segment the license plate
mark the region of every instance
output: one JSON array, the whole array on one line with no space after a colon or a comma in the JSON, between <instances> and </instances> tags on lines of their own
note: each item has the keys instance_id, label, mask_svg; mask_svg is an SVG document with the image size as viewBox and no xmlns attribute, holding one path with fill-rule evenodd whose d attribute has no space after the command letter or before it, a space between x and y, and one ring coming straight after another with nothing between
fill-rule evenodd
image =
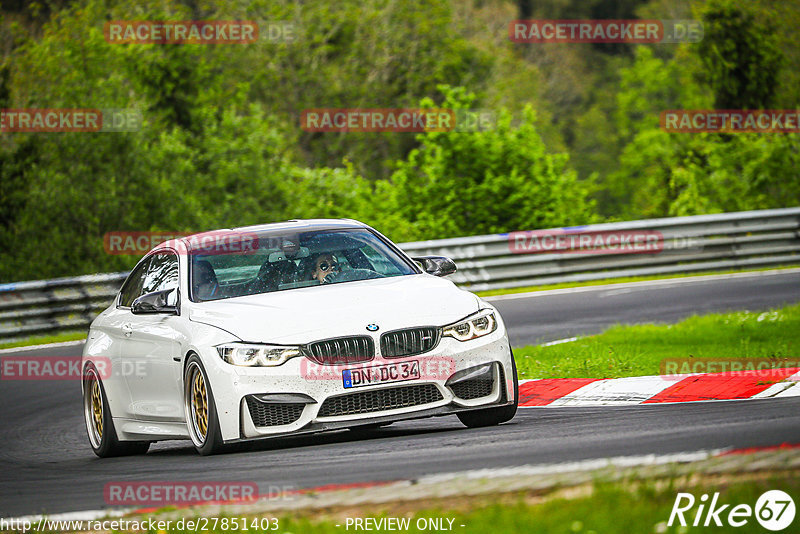
<instances>
[{"instance_id":1,"label":"license plate","mask_svg":"<svg viewBox=\"0 0 800 534\"><path fill-rule=\"evenodd\" d=\"M343 370L342 372L344 388L351 388L370 385L404 381L416 379L420 379L420 366L418 361L414 360L385 365Z\"/></svg>"}]
</instances>

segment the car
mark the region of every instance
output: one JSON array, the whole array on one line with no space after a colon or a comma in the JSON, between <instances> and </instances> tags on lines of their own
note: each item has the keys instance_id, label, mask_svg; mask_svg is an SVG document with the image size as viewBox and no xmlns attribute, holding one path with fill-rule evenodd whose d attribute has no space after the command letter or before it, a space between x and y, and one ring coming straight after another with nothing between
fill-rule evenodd
<instances>
[{"instance_id":1,"label":"car","mask_svg":"<svg viewBox=\"0 0 800 534\"><path fill-rule=\"evenodd\" d=\"M202 233L168 240L148 252L131 271L112 304L92 322L82 356L82 387L84 416L91 448L100 457L146 453L152 441L190 439L199 454L206 455L237 448L234 444L267 438L340 429L373 428L405 420L455 414L467 427L483 427L507 422L515 416L519 396L516 367L503 319L492 305L443 277L457 271L453 260L438 256L411 257L372 227L349 218L290 221Z\"/></svg>"}]
</instances>

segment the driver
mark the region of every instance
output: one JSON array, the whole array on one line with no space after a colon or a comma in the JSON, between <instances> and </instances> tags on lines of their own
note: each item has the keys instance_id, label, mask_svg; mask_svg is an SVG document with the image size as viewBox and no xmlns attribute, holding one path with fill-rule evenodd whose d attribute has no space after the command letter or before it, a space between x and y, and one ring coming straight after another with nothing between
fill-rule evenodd
<instances>
[{"instance_id":1,"label":"driver","mask_svg":"<svg viewBox=\"0 0 800 534\"><path fill-rule=\"evenodd\" d=\"M322 284L332 282L332 275L339 272L340 267L334 255L329 253L321 253L315 257L312 272L312 279L319 281Z\"/></svg>"},{"instance_id":2,"label":"driver","mask_svg":"<svg viewBox=\"0 0 800 534\"><path fill-rule=\"evenodd\" d=\"M210 262L206 260L196 260L193 265L193 279L195 296L203 300L209 300L216 297L219 286L216 274Z\"/></svg>"}]
</instances>

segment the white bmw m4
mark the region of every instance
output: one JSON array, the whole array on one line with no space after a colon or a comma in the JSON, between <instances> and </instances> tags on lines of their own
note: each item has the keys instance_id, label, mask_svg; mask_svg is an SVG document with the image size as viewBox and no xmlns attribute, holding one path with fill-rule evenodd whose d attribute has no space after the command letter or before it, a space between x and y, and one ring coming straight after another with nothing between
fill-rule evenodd
<instances>
[{"instance_id":1,"label":"white bmw m4","mask_svg":"<svg viewBox=\"0 0 800 534\"><path fill-rule=\"evenodd\" d=\"M144 453L155 440L190 439L199 453L205 455L225 450L229 444L273 437L359 427L376 427L403 420L455 414L467 427L490 426L511 420L517 410L518 388L515 364L503 320L494 307L442 277L457 270L451 259L433 256L411 258L375 229L354 220L295 220L287 222L203 233L165 242L148 253L130 273L114 301L91 325L82 358L84 415L91 447L99 457Z\"/></svg>"}]
</instances>

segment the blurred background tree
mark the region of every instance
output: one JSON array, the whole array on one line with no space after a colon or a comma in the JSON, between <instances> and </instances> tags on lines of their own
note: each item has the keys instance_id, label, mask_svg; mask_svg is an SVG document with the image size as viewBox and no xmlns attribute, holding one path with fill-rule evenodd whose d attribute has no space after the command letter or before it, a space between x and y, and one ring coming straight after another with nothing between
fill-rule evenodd
<instances>
[{"instance_id":1,"label":"blurred background tree","mask_svg":"<svg viewBox=\"0 0 800 534\"><path fill-rule=\"evenodd\" d=\"M117 230L196 231L302 217L351 217L364 220L399 242L615 220L800 205L798 134L680 134L661 131L658 118L662 110L760 107L797 108L800 91L800 49L794 35L800 22L800 5L794 0L539 0L408 0L348 0L299 3L293 1L43 0L36 2L4 2L0 22L0 108L136 108L145 118L140 131L124 133L0 133L0 282L128 269L137 258L104 253L102 234ZM508 21L518 18L586 18L702 19L706 38L697 44L514 44L507 39ZM442 106L491 110L498 115L497 129L479 132L375 133L322 133L302 131L298 117L307 108L394 107ZM110 45L102 34L106 20L284 20L295 24L294 42L261 41L248 45Z\"/></svg>"}]
</instances>

